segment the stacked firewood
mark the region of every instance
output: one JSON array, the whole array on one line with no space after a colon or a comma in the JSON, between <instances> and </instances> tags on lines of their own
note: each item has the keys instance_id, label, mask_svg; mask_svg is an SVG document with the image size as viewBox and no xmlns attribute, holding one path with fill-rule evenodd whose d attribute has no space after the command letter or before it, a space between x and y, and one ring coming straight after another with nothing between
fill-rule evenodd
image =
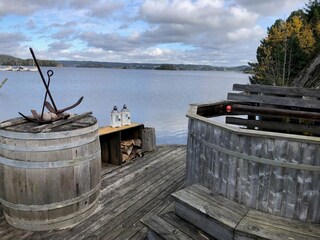
<instances>
[{"instance_id":1,"label":"stacked firewood","mask_svg":"<svg viewBox=\"0 0 320 240\"><path fill-rule=\"evenodd\" d=\"M123 163L131 160L137 157L139 157L143 156L143 152L141 148L142 142L140 139L133 139L129 140L121 141L122 163L123 161Z\"/></svg>"}]
</instances>

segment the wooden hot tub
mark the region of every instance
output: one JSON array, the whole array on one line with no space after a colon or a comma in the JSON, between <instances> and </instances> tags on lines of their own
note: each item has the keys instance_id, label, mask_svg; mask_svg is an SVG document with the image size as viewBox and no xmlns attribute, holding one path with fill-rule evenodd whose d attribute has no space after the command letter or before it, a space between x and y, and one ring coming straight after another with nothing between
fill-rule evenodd
<instances>
[{"instance_id":1,"label":"wooden hot tub","mask_svg":"<svg viewBox=\"0 0 320 240\"><path fill-rule=\"evenodd\" d=\"M189 119L187 161L186 180L188 185L198 183L227 198L249 207L276 215L309 222L320 223L320 137L298 135L276 132L255 130L242 128L238 126L230 125L216 121L215 117L211 118L201 116L204 112L213 111L213 115L218 116L221 111L221 103L191 104L187 115Z\"/></svg>"}]
</instances>

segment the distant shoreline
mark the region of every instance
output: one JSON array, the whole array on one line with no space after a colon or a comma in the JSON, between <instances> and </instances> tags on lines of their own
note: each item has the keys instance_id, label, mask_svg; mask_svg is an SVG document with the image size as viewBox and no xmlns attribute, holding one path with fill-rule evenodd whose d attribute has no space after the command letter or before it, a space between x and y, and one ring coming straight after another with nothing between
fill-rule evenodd
<instances>
[{"instance_id":1,"label":"distant shoreline","mask_svg":"<svg viewBox=\"0 0 320 240\"><path fill-rule=\"evenodd\" d=\"M235 71L239 72L250 73L251 68L247 65L238 66L232 67L225 67L205 65L187 64L172 64L168 63L164 64L156 63L131 63L109 62L87 61L56 60L38 60L41 67L75 67L98 68L105 68L128 69L134 69L157 70L177 70L184 71L182 70L193 71ZM17 58L7 55L0 55L0 65L5 66L32 66L32 59L23 59Z\"/></svg>"},{"instance_id":2,"label":"distant shoreline","mask_svg":"<svg viewBox=\"0 0 320 240\"><path fill-rule=\"evenodd\" d=\"M181 64L167 64L145 63L127 63L105 62L81 61L57 61L61 66L66 67L75 67L98 68L102 68L125 69L132 69L155 70L171 70L176 71L174 70L181 71L231 71L244 72L248 72L252 69L250 67L245 65L241 66L231 67L222 67L206 65Z\"/></svg>"}]
</instances>

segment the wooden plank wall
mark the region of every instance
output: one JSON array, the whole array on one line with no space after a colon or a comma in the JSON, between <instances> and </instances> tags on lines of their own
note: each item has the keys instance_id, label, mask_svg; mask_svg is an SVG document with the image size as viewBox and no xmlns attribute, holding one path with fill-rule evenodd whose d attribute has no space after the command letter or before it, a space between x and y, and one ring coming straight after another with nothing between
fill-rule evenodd
<instances>
[{"instance_id":1,"label":"wooden plank wall","mask_svg":"<svg viewBox=\"0 0 320 240\"><path fill-rule=\"evenodd\" d=\"M227 198L255 209L280 216L312 222L320 222L320 141L308 142L292 138L284 138L285 134L277 136L278 132L273 136L254 134L250 134L250 130L243 130L239 132L230 130L230 126L224 129L223 124L216 124L212 121L200 120L201 117L194 118L189 115L188 143L187 154L186 179L188 185L198 183Z\"/></svg>"},{"instance_id":2,"label":"wooden plank wall","mask_svg":"<svg viewBox=\"0 0 320 240\"><path fill-rule=\"evenodd\" d=\"M306 135L320 136L320 112L320 89L309 89L289 87L258 85L251 85L233 84L233 90L243 92L237 93L228 93L227 99L232 101L228 103L232 108L231 112L223 113L229 115L239 115L241 116L226 117L226 123L238 125L247 127L249 129L256 129L277 132L281 132ZM247 118L243 118L246 114ZM217 106L213 109L216 110Z\"/></svg>"}]
</instances>

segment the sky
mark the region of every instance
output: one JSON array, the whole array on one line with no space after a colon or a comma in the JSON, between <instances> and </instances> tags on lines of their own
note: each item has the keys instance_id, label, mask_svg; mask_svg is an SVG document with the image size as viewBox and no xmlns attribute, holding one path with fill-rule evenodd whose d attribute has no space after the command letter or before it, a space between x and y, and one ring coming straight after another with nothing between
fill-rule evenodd
<instances>
[{"instance_id":1,"label":"sky","mask_svg":"<svg viewBox=\"0 0 320 240\"><path fill-rule=\"evenodd\" d=\"M10 0L0 0L0 54L5 54L25 59L31 57L28 47L32 47L37 58L55 60L69 60L118 62L192 64L202 64L216 66L237 66L256 61L256 51L261 39L267 35L267 27L272 25L278 18L284 19L288 17L292 11L303 8L308 0L131 0Z\"/></svg>"}]
</instances>

